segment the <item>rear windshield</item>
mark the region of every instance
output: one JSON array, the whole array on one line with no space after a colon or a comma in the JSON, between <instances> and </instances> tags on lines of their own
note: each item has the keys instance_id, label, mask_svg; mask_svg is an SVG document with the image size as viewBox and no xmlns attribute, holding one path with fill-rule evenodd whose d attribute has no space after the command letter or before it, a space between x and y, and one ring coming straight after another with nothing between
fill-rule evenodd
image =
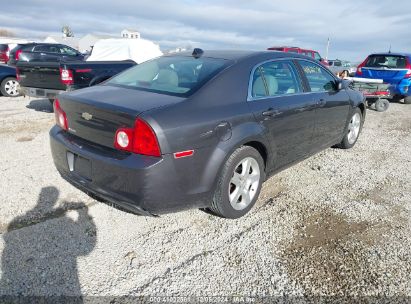
<instances>
[{"instance_id":1,"label":"rear windshield","mask_svg":"<svg viewBox=\"0 0 411 304\"><path fill-rule=\"evenodd\" d=\"M407 66L407 62L406 57L402 56L386 55L373 55L368 58L368 59L365 66L367 67L382 68L392 68L405 69Z\"/></svg>"},{"instance_id":2,"label":"rear windshield","mask_svg":"<svg viewBox=\"0 0 411 304\"><path fill-rule=\"evenodd\" d=\"M229 60L210 58L199 58L179 56L166 56L145 62L127 70L108 81L107 84L118 85L136 89L178 96L187 96L193 93L228 65Z\"/></svg>"}]
</instances>

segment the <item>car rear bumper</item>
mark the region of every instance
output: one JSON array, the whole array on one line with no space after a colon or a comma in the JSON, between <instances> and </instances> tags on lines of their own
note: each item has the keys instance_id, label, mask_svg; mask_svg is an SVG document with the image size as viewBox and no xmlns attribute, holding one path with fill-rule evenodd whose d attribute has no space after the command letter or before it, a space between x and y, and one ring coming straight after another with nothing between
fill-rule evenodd
<instances>
[{"instance_id":1,"label":"car rear bumper","mask_svg":"<svg viewBox=\"0 0 411 304\"><path fill-rule=\"evenodd\" d=\"M397 95L410 96L411 94L411 80L409 79L404 79L398 84L392 85L391 88L393 95Z\"/></svg>"},{"instance_id":2,"label":"car rear bumper","mask_svg":"<svg viewBox=\"0 0 411 304\"><path fill-rule=\"evenodd\" d=\"M81 190L87 193L91 193L113 204L137 214L151 215L177 211L192 208L208 207L212 196L211 191L201 192L195 191L192 186L187 189L187 185L182 185L179 176L191 174L188 172L184 172L185 168L177 167L172 155L164 155L160 158L122 152L112 149L96 145L63 131L55 125L50 131L50 144L54 163L61 176ZM68 154L74 155L74 161L68 161ZM185 166L188 171L193 168Z\"/></svg>"},{"instance_id":3,"label":"car rear bumper","mask_svg":"<svg viewBox=\"0 0 411 304\"><path fill-rule=\"evenodd\" d=\"M40 88L24 87L20 87L20 92L22 95L39 98L43 98L54 99L61 93L66 92L63 90L46 89Z\"/></svg>"}]
</instances>

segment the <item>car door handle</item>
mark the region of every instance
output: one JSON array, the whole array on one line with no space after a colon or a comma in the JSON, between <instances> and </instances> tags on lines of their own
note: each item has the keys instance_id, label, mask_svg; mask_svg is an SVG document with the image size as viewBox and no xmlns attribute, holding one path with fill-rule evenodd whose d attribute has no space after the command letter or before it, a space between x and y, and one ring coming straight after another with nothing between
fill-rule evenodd
<instances>
[{"instance_id":1,"label":"car door handle","mask_svg":"<svg viewBox=\"0 0 411 304\"><path fill-rule=\"evenodd\" d=\"M267 110L262 112L262 115L268 117L274 117L280 114L282 114L277 110L275 110L271 108L267 109Z\"/></svg>"}]
</instances>

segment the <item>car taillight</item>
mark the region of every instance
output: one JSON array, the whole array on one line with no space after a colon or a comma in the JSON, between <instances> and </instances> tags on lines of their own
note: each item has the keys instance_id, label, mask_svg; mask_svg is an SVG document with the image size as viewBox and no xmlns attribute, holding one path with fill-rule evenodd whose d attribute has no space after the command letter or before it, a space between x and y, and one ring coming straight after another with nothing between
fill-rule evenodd
<instances>
[{"instance_id":1,"label":"car taillight","mask_svg":"<svg viewBox=\"0 0 411 304\"><path fill-rule=\"evenodd\" d=\"M408 58L406 58L406 62L407 62L406 66L406 70L407 68L408 70L405 76L403 77L406 78L411 78L411 64Z\"/></svg>"},{"instance_id":2,"label":"car taillight","mask_svg":"<svg viewBox=\"0 0 411 304\"><path fill-rule=\"evenodd\" d=\"M68 122L66 114L62 109L61 107L58 99L55 99L54 103L53 104L55 116L56 124L66 131L68 130Z\"/></svg>"},{"instance_id":3,"label":"car taillight","mask_svg":"<svg viewBox=\"0 0 411 304\"><path fill-rule=\"evenodd\" d=\"M138 154L141 154L151 156L160 157L161 153L157 138L155 133L148 123L141 119L137 117L133 128L119 128L116 132L114 142L114 147L118 149Z\"/></svg>"},{"instance_id":4,"label":"car taillight","mask_svg":"<svg viewBox=\"0 0 411 304\"><path fill-rule=\"evenodd\" d=\"M65 85L72 85L74 83L73 80L73 74L72 70L64 68L60 68L60 76L61 82Z\"/></svg>"},{"instance_id":5,"label":"car taillight","mask_svg":"<svg viewBox=\"0 0 411 304\"><path fill-rule=\"evenodd\" d=\"M19 60L20 55L22 52L22 50L20 49L16 51L15 54L15 60Z\"/></svg>"},{"instance_id":6,"label":"car taillight","mask_svg":"<svg viewBox=\"0 0 411 304\"><path fill-rule=\"evenodd\" d=\"M362 75L362 69L365 65L368 60L368 56L357 68L356 74L358 75Z\"/></svg>"},{"instance_id":7,"label":"car taillight","mask_svg":"<svg viewBox=\"0 0 411 304\"><path fill-rule=\"evenodd\" d=\"M15 71L16 73L16 80L19 81L21 80L20 73L18 68L17 67Z\"/></svg>"}]
</instances>

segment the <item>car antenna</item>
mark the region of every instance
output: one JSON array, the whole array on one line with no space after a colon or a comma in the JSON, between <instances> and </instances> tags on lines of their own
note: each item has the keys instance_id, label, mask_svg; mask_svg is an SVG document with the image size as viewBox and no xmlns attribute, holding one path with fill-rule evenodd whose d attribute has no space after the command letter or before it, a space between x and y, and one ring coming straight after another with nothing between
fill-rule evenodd
<instances>
[{"instance_id":1,"label":"car antenna","mask_svg":"<svg viewBox=\"0 0 411 304\"><path fill-rule=\"evenodd\" d=\"M388 53L391 54L391 44L390 44Z\"/></svg>"},{"instance_id":2,"label":"car antenna","mask_svg":"<svg viewBox=\"0 0 411 304\"><path fill-rule=\"evenodd\" d=\"M196 59L200 58L203 55L204 51L200 48L194 48L193 53L192 51L192 56Z\"/></svg>"}]
</instances>

